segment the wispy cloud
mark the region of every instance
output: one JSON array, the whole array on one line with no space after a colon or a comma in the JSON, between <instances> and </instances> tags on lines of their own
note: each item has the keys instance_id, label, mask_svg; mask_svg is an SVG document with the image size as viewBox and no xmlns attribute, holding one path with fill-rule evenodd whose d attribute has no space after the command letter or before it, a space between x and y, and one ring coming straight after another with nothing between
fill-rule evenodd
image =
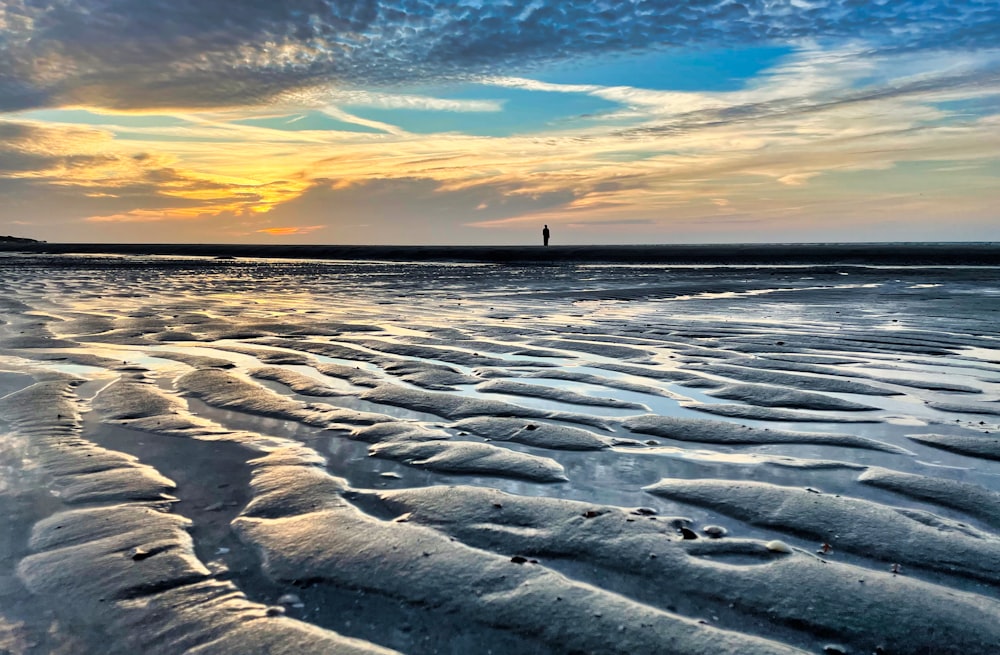
<instances>
[{"instance_id":1,"label":"wispy cloud","mask_svg":"<svg viewBox=\"0 0 1000 655\"><path fill-rule=\"evenodd\" d=\"M357 116L334 106L327 106L322 108L322 112L336 119L347 123L354 124L375 129L389 134L400 135L405 134L405 131L398 127L384 122L367 119Z\"/></svg>"},{"instance_id":2,"label":"wispy cloud","mask_svg":"<svg viewBox=\"0 0 1000 655\"><path fill-rule=\"evenodd\" d=\"M258 233L262 233L274 236L290 236L305 235L327 227L326 225L314 225L310 226L296 226L274 227L265 228L257 230Z\"/></svg>"},{"instance_id":3,"label":"wispy cloud","mask_svg":"<svg viewBox=\"0 0 1000 655\"><path fill-rule=\"evenodd\" d=\"M356 90L332 91L328 97L332 103L344 106L365 107L384 109L392 109L451 112L462 113L489 113L502 111L504 102L495 100L469 100L441 98L409 94L395 94Z\"/></svg>"}]
</instances>

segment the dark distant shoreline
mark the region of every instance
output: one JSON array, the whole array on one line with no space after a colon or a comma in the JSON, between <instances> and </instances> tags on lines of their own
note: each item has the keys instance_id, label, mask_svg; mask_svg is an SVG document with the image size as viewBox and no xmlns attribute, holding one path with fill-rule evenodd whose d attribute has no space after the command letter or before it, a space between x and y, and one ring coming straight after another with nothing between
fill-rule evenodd
<instances>
[{"instance_id":1,"label":"dark distant shoreline","mask_svg":"<svg viewBox=\"0 0 1000 655\"><path fill-rule=\"evenodd\" d=\"M45 242L28 238L7 235L5 236L0 236L0 244L6 245L7 244L39 244Z\"/></svg>"},{"instance_id":2,"label":"dark distant shoreline","mask_svg":"<svg viewBox=\"0 0 1000 655\"><path fill-rule=\"evenodd\" d=\"M947 265L1000 266L1000 243L878 243L790 244L645 245L573 246L409 246L283 245L198 244L108 244L0 242L0 251L52 254L166 255L188 257L244 258L283 258L362 261L468 262L524 264L580 263L750 265L871 265L916 266Z\"/></svg>"}]
</instances>

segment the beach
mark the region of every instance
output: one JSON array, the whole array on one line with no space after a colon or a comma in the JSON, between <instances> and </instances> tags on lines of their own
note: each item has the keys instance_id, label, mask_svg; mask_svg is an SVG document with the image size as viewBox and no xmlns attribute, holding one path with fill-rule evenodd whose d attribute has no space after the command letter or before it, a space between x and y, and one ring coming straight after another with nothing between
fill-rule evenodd
<instances>
[{"instance_id":1,"label":"beach","mask_svg":"<svg viewBox=\"0 0 1000 655\"><path fill-rule=\"evenodd\" d=\"M0 539L0 652L23 653L659 653L991 653L1000 639L1000 248L995 244L878 244L504 248L171 246L7 243L0 253L0 510L7 529Z\"/></svg>"}]
</instances>

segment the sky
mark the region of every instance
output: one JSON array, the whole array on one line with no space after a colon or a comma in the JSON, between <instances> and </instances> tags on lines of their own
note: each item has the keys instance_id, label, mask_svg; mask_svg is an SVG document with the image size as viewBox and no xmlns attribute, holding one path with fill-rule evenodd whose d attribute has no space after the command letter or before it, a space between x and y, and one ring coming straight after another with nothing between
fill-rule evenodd
<instances>
[{"instance_id":1,"label":"sky","mask_svg":"<svg viewBox=\"0 0 1000 655\"><path fill-rule=\"evenodd\" d=\"M540 245L542 225L550 225L553 244L881 241L1000 241L1000 3L996 0L529 0L0 0L0 233L57 242Z\"/></svg>"}]
</instances>

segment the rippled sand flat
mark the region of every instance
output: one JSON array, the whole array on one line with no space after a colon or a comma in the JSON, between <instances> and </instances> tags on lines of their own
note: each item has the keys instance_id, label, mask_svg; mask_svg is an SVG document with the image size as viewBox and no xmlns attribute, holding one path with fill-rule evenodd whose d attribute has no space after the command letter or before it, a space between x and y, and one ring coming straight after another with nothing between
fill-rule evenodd
<instances>
[{"instance_id":1,"label":"rippled sand flat","mask_svg":"<svg viewBox=\"0 0 1000 655\"><path fill-rule=\"evenodd\" d=\"M820 265L742 266L372 262L10 253L0 255L0 575L0 653L623 653L994 653L1000 641L1000 268L986 266Z\"/></svg>"}]
</instances>

